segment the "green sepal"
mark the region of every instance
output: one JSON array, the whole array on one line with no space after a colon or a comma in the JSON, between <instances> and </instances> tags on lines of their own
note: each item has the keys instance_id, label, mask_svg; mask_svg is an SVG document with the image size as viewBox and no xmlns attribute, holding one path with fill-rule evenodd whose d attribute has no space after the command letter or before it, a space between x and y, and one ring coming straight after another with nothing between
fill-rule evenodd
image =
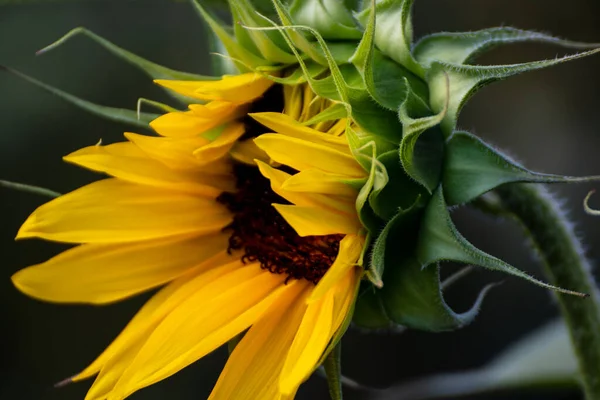
<instances>
[{"instance_id":1,"label":"green sepal","mask_svg":"<svg viewBox=\"0 0 600 400\"><path fill-rule=\"evenodd\" d=\"M182 111L161 102L156 101L144 98L139 98L137 102L137 109L138 117L140 114L142 105L148 105L162 111L166 113L177 112Z\"/></svg>"},{"instance_id":2,"label":"green sepal","mask_svg":"<svg viewBox=\"0 0 600 400\"><path fill-rule=\"evenodd\" d=\"M215 80L219 78L201 75L170 69L145 59L116 45L91 31L83 27L79 27L72 30L51 44L35 53L40 55L56 48L60 46L75 36L82 35L87 37L103 47L111 53L143 71L153 79L191 80Z\"/></svg>"},{"instance_id":3,"label":"green sepal","mask_svg":"<svg viewBox=\"0 0 600 400\"><path fill-rule=\"evenodd\" d=\"M267 19L262 17L254 7L248 0L228 0L233 18L235 35L238 42L246 47L251 46L256 49L263 58L273 63L280 64L296 64L296 57L286 51L287 45L280 32L276 30L266 30L248 29L248 27L269 27L271 25Z\"/></svg>"},{"instance_id":4,"label":"green sepal","mask_svg":"<svg viewBox=\"0 0 600 400\"><path fill-rule=\"evenodd\" d=\"M406 86L406 80L408 80L412 87L418 87L418 93L427 93L427 88L424 82L411 73L408 69L390 59L375 48L375 34L376 24L375 13L370 13L368 22L365 31L361 40L350 60L354 64L361 75L365 86L371 97L384 107L395 112L401 104L406 98L408 94L408 90Z\"/></svg>"},{"instance_id":5,"label":"green sepal","mask_svg":"<svg viewBox=\"0 0 600 400\"><path fill-rule=\"evenodd\" d=\"M380 298L379 302L372 298L367 297L368 304L360 307L365 311L370 308L377 312L377 307L380 303L382 308L378 319L370 320L371 324L376 323L384 314L392 323L430 331L440 331L457 329L471 322L477 314L480 305L489 288L485 288L480 294L470 310L461 314L456 313L445 303L441 286L438 266L423 269L412 254L414 250L415 236L423 210L418 198L412 207L398 212L387 224L374 244L371 259L371 268L383 276L383 288L375 291L375 296Z\"/></svg>"},{"instance_id":6,"label":"green sepal","mask_svg":"<svg viewBox=\"0 0 600 400\"><path fill-rule=\"evenodd\" d=\"M324 110L301 124L308 126L327 121L335 121L347 117L348 115L346 107L342 104L338 103L335 103Z\"/></svg>"},{"instance_id":7,"label":"green sepal","mask_svg":"<svg viewBox=\"0 0 600 400\"><path fill-rule=\"evenodd\" d=\"M211 72L214 76L233 75L238 74L239 72L238 68L230 57L223 56L227 54L227 50L223 44L223 43L208 24L204 24L206 35L208 40L209 50L212 57L210 58Z\"/></svg>"},{"instance_id":8,"label":"green sepal","mask_svg":"<svg viewBox=\"0 0 600 400\"><path fill-rule=\"evenodd\" d=\"M371 14L375 11L377 21L376 25L374 42L378 49L395 61L399 63L420 77L424 77L424 71L422 67L413 57L411 53L412 25L410 21L412 4L415 0L381 0L373 7L366 9L357 15L358 20L366 27Z\"/></svg>"},{"instance_id":9,"label":"green sepal","mask_svg":"<svg viewBox=\"0 0 600 400\"><path fill-rule=\"evenodd\" d=\"M446 105L438 114L422 117L413 118L410 114L412 110L418 109L416 106L420 99L411 92L410 86L407 81L408 94L406 99L399 108L398 116L403 126L403 135L399 149L400 160L407 174L417 182L425 187L430 194L439 184L441 175L444 152L444 137L438 126L446 115L448 104L448 99Z\"/></svg>"},{"instance_id":10,"label":"green sepal","mask_svg":"<svg viewBox=\"0 0 600 400\"><path fill-rule=\"evenodd\" d=\"M417 61L426 68L434 61L441 61L456 64L470 64L472 60L483 52L498 45L525 42L538 42L555 44L566 48L585 49L596 48L600 45L565 40L539 32L523 30L510 27L497 27L471 32L442 32L429 35L422 38L414 45L413 54Z\"/></svg>"},{"instance_id":11,"label":"green sepal","mask_svg":"<svg viewBox=\"0 0 600 400\"><path fill-rule=\"evenodd\" d=\"M273 4L282 25L278 27L276 23L272 23L275 29L280 29L285 28L289 46L299 49L303 58L307 57L316 62L328 68L330 63L322 45L325 40L315 42L310 40L304 35L302 31L306 31L314 36L320 35L318 31L306 25L297 24L283 4L278 0L273 0ZM350 63L350 58L354 52L356 44L352 41L334 41L327 44L330 58L338 65ZM301 57L296 52L297 57Z\"/></svg>"},{"instance_id":12,"label":"green sepal","mask_svg":"<svg viewBox=\"0 0 600 400\"><path fill-rule=\"evenodd\" d=\"M429 265L444 261L451 261L483 267L492 270L500 271L526 280L542 287L567 294L583 296L579 293L564 289L542 282L507 263L482 251L470 243L458 232L451 219L443 194L443 190L441 186L435 192L426 208L421 222L416 249L417 253L417 260L425 271Z\"/></svg>"},{"instance_id":13,"label":"green sepal","mask_svg":"<svg viewBox=\"0 0 600 400\"><path fill-rule=\"evenodd\" d=\"M294 69L290 74L284 77L280 77L267 73L268 78L272 80L277 83L285 85L296 85L308 82L307 76L311 76L315 80L317 76L321 76L328 68L312 61L308 61L305 63L306 71L303 71L303 69L299 68ZM265 71L261 71L257 70L257 72L261 72L265 73Z\"/></svg>"},{"instance_id":14,"label":"green sepal","mask_svg":"<svg viewBox=\"0 0 600 400\"><path fill-rule=\"evenodd\" d=\"M201 5L199 0L191 0L194 7L200 17L207 23L209 27L219 39L222 43L227 52L227 56L231 59L240 71L244 72L260 66L272 65L272 63L246 49L238 43L235 37L224 27L226 25L223 22L216 19Z\"/></svg>"},{"instance_id":15,"label":"green sepal","mask_svg":"<svg viewBox=\"0 0 600 400\"><path fill-rule=\"evenodd\" d=\"M374 188L369 196L369 205L376 215L385 221L389 220L400 210L405 210L413 206L419 197L422 201L428 197L424 187L418 184L406 174L401 164L398 151L392 150L378 156L378 159L385 169L386 174L381 176L382 182L377 185L378 187Z\"/></svg>"},{"instance_id":16,"label":"green sepal","mask_svg":"<svg viewBox=\"0 0 600 400\"><path fill-rule=\"evenodd\" d=\"M386 314L379 291L370 281L362 281L354 312L353 319L353 323L360 327L370 329L379 329L390 330L397 326L389 319L389 318Z\"/></svg>"},{"instance_id":17,"label":"green sepal","mask_svg":"<svg viewBox=\"0 0 600 400\"><path fill-rule=\"evenodd\" d=\"M459 112L468 99L479 89L493 82L524 72L536 70L596 54L600 49L596 49L555 59L508 65L479 66L461 65L436 61L432 63L426 77L430 92L430 104L434 112L438 113L444 108L447 101L448 84L450 94L449 98L448 111L441 124L444 135L449 136L455 128Z\"/></svg>"},{"instance_id":18,"label":"green sepal","mask_svg":"<svg viewBox=\"0 0 600 400\"><path fill-rule=\"evenodd\" d=\"M17 191L39 195L45 197L52 198L56 198L62 195L61 193L52 190L47 188L32 185L4 180L0 180L0 188L4 188Z\"/></svg>"},{"instance_id":19,"label":"green sepal","mask_svg":"<svg viewBox=\"0 0 600 400\"><path fill-rule=\"evenodd\" d=\"M361 30L357 27L350 11L342 0L294 0L288 10L295 24L309 26L319 32L325 39L332 40L357 40L361 38L362 34Z\"/></svg>"},{"instance_id":20,"label":"green sepal","mask_svg":"<svg viewBox=\"0 0 600 400\"><path fill-rule=\"evenodd\" d=\"M409 208L398 210L394 216L388 220L383 229L379 234L374 242L372 247L368 273L369 272L375 277L377 282L382 281L383 274L385 269L387 252L387 245L398 246L396 242L399 237L397 230L415 225L416 219L418 212L420 200L420 195Z\"/></svg>"},{"instance_id":21,"label":"green sepal","mask_svg":"<svg viewBox=\"0 0 600 400\"><path fill-rule=\"evenodd\" d=\"M40 81L25 74L4 66L0 66L0 71L4 70L50 93L55 95L76 106L91 113L106 119L143 128L149 128L149 123L160 115L157 114L145 113L124 109L99 105L70 94Z\"/></svg>"},{"instance_id":22,"label":"green sepal","mask_svg":"<svg viewBox=\"0 0 600 400\"><path fill-rule=\"evenodd\" d=\"M442 181L444 189L444 196L448 205L454 205L466 203L503 184L514 182L550 183L563 183L593 181L600 180L600 177L573 177L533 172L527 169L492 147L476 136L467 132L454 132L447 142Z\"/></svg>"},{"instance_id":23,"label":"green sepal","mask_svg":"<svg viewBox=\"0 0 600 400\"><path fill-rule=\"evenodd\" d=\"M436 332L460 329L473 321L477 315L485 297L493 285L488 285L482 289L470 309L462 313L457 313L445 302L441 286L438 265L422 269L419 262L413 258L408 258L402 262L388 267L384 276L384 286L381 290L382 303L388 316L393 322L410 328Z\"/></svg>"}]
</instances>

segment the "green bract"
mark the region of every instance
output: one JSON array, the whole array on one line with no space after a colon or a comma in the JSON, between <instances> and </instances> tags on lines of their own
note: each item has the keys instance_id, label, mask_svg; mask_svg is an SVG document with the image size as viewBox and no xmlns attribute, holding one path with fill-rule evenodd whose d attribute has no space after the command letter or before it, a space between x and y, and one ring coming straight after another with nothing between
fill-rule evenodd
<instances>
[{"instance_id":1,"label":"green bract","mask_svg":"<svg viewBox=\"0 0 600 400\"><path fill-rule=\"evenodd\" d=\"M469 132L457 131L456 123L462 107L476 91L488 84L511 76L592 55L600 51L596 45L561 40L544 34L505 27L462 33L436 33L413 42L411 15L413 0L352 1L348 0L273 0L271 6L257 10L250 0L228 0L233 22L228 26L197 0L192 4L213 33L213 51L220 53L215 63L219 73L254 71L289 85L307 82L316 94L338 103L306 123L350 117L361 129L347 128L346 134L355 157L370 174L357 199L357 210L370 241L362 257L367 278L360 289L354 315L354 323L369 328L384 328L399 325L434 331L460 328L473 319L488 288L484 288L470 311L457 314L445 303L439 273L439 262L452 261L501 271L565 293L573 292L543 283L501 260L476 248L459 233L451 220L449 207L469 203L501 185L519 182L549 183L583 181L597 178L577 178L531 172ZM520 64L483 66L473 63L477 56L494 46L526 41L546 42L581 51L566 57ZM138 67L154 78L191 80L208 78L168 69L140 58L80 27L47 48L55 47L76 34L86 35L109 51ZM92 112L144 126L154 115L97 106L25 77L29 80ZM167 105L140 100L164 111ZM180 97L183 105L194 101Z\"/></svg>"}]
</instances>

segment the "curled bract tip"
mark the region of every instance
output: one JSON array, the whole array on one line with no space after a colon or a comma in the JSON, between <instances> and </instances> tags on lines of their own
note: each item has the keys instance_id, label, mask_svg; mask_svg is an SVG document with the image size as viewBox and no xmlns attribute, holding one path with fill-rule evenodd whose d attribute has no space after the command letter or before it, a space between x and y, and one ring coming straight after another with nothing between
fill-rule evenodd
<instances>
[{"instance_id":1,"label":"curled bract tip","mask_svg":"<svg viewBox=\"0 0 600 400\"><path fill-rule=\"evenodd\" d=\"M589 205L589 201L592 196L596 191L596 189L593 189L588 192L583 202L584 209L587 214L595 216L600 216L600 210L592 209Z\"/></svg>"}]
</instances>

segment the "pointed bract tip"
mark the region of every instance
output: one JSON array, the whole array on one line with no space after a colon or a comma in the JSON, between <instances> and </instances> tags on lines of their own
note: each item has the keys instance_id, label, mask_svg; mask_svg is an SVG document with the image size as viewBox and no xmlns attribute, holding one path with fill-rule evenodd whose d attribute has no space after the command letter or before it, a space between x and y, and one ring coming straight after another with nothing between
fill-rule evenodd
<instances>
[{"instance_id":1,"label":"pointed bract tip","mask_svg":"<svg viewBox=\"0 0 600 400\"><path fill-rule=\"evenodd\" d=\"M54 384L54 388L60 388L68 385L74 382L74 377L77 375L75 375L65 379Z\"/></svg>"}]
</instances>

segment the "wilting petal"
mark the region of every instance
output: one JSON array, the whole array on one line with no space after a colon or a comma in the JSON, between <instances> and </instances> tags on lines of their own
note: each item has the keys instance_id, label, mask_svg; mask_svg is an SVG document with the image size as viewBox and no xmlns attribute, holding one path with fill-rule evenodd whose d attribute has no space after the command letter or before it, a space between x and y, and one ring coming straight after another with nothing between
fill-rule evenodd
<instances>
[{"instance_id":1,"label":"wilting petal","mask_svg":"<svg viewBox=\"0 0 600 400\"><path fill-rule=\"evenodd\" d=\"M295 285L293 289L286 292L285 296L281 296L265 316L257 321L238 344L229 359L208 400L280 400L278 384L279 377L288 352L304 315L306 308L305 300L312 284L305 281L294 281Z\"/></svg>"},{"instance_id":2,"label":"wilting petal","mask_svg":"<svg viewBox=\"0 0 600 400\"><path fill-rule=\"evenodd\" d=\"M205 164L193 155L194 151L210 143L208 139L201 137L180 138L162 137L154 137L130 133L125 133L126 137L150 157L172 169L195 169L202 170Z\"/></svg>"},{"instance_id":3,"label":"wilting petal","mask_svg":"<svg viewBox=\"0 0 600 400\"><path fill-rule=\"evenodd\" d=\"M308 193L287 191L282 187L287 179L291 178L290 174L274 168L258 160L256 162L262 175L266 178L270 180L272 190L279 195L295 205L304 206L319 206L330 209L334 211L351 215L356 214L354 202L354 198L346 198L338 196L326 195L315 193Z\"/></svg>"},{"instance_id":4,"label":"wilting petal","mask_svg":"<svg viewBox=\"0 0 600 400\"><path fill-rule=\"evenodd\" d=\"M278 162L289 166L299 171L310 169L318 169L325 172L353 177L363 177L367 174L351 155L335 150L327 146L279 134L264 134L254 139L255 143L269 155L274 160Z\"/></svg>"},{"instance_id":5,"label":"wilting petal","mask_svg":"<svg viewBox=\"0 0 600 400\"><path fill-rule=\"evenodd\" d=\"M213 197L218 196L222 191L234 189L235 184L234 180L225 175L213 175L202 172L190 170L174 170L149 157L134 144L130 142L124 142L103 146L96 145L81 149L64 157L64 160L92 170L105 173L121 179L136 183L155 186Z\"/></svg>"},{"instance_id":6,"label":"wilting petal","mask_svg":"<svg viewBox=\"0 0 600 400\"><path fill-rule=\"evenodd\" d=\"M327 173L317 169L308 169L293 175L283 183L282 188L287 191L315 193L350 197L356 199L358 191L344 182L347 178L346 176Z\"/></svg>"},{"instance_id":7,"label":"wilting petal","mask_svg":"<svg viewBox=\"0 0 600 400\"><path fill-rule=\"evenodd\" d=\"M140 389L172 375L225 343L233 337L246 329L257 320L273 305L278 303L278 298L289 292L294 292L294 287L299 285L298 281L285 285L285 276L271 273L263 269L257 264L252 264L236 270L214 281L191 296L168 315L154 331L117 383L109 399L120 399Z\"/></svg>"},{"instance_id":8,"label":"wilting petal","mask_svg":"<svg viewBox=\"0 0 600 400\"><path fill-rule=\"evenodd\" d=\"M314 236L336 234L356 234L362 227L358 219L355 215L351 215L338 213L325 209L316 207L303 207L291 205L287 205L273 204L275 208L294 229L300 236Z\"/></svg>"},{"instance_id":9,"label":"wilting petal","mask_svg":"<svg viewBox=\"0 0 600 400\"><path fill-rule=\"evenodd\" d=\"M197 266L217 253L225 251L228 241L228 235L220 233L215 235L195 237L180 237L122 244L85 244L66 251L44 263L26 268L13 275L12 280L17 288L28 295L45 301L102 304L119 300L160 285L174 279Z\"/></svg>"},{"instance_id":10,"label":"wilting petal","mask_svg":"<svg viewBox=\"0 0 600 400\"><path fill-rule=\"evenodd\" d=\"M150 125L156 132L163 136L172 137L189 137L196 136L244 115L247 107L241 107L235 104L227 102L214 101L206 105L202 105L198 104L189 106L190 111L182 112L174 112L165 114L152 121Z\"/></svg>"},{"instance_id":11,"label":"wilting petal","mask_svg":"<svg viewBox=\"0 0 600 400\"><path fill-rule=\"evenodd\" d=\"M184 234L216 233L231 221L231 216L227 209L212 199L125 182L117 179L107 179L90 184L42 205L30 215L18 232L17 238L39 237L50 240L74 243L112 243L138 241Z\"/></svg>"},{"instance_id":12,"label":"wilting petal","mask_svg":"<svg viewBox=\"0 0 600 400\"><path fill-rule=\"evenodd\" d=\"M233 103L240 104L247 103L261 96L274 82L257 73L246 73L233 76L224 76L221 80L213 81L183 81L161 80L154 80L158 84L168 88L182 95L201 100L212 100L227 101Z\"/></svg>"},{"instance_id":13,"label":"wilting petal","mask_svg":"<svg viewBox=\"0 0 600 400\"><path fill-rule=\"evenodd\" d=\"M249 139L247 140L239 141L235 143L229 154L234 160L250 165L255 165L255 160L259 160L265 162L269 162L270 160L269 156L255 144L253 139Z\"/></svg>"},{"instance_id":14,"label":"wilting petal","mask_svg":"<svg viewBox=\"0 0 600 400\"><path fill-rule=\"evenodd\" d=\"M299 385L309 377L330 340L333 333L332 325L333 321L334 293L331 291L324 296L318 301L308 305L306 312L303 318L283 366L279 383L279 387L282 393L287 394L293 393L297 389Z\"/></svg>"},{"instance_id":15,"label":"wilting petal","mask_svg":"<svg viewBox=\"0 0 600 400\"><path fill-rule=\"evenodd\" d=\"M225 156L235 143L244 133L244 125L240 123L232 123L226 126L216 139L205 145L197 149L193 153L194 156L203 163L208 163L213 162Z\"/></svg>"},{"instance_id":16,"label":"wilting petal","mask_svg":"<svg viewBox=\"0 0 600 400\"><path fill-rule=\"evenodd\" d=\"M344 153L350 154L350 149L347 140L343 137L334 136L308 127L304 125L284 114L272 112L264 112L248 114L257 121L268 128L280 134L304 140L309 142L323 145Z\"/></svg>"},{"instance_id":17,"label":"wilting petal","mask_svg":"<svg viewBox=\"0 0 600 400\"><path fill-rule=\"evenodd\" d=\"M357 235L347 235L340 241L340 248L337 256L333 264L318 283L308 300L309 303L316 301L330 291L332 287L336 285L348 272L355 267L364 245L364 237Z\"/></svg>"}]
</instances>

